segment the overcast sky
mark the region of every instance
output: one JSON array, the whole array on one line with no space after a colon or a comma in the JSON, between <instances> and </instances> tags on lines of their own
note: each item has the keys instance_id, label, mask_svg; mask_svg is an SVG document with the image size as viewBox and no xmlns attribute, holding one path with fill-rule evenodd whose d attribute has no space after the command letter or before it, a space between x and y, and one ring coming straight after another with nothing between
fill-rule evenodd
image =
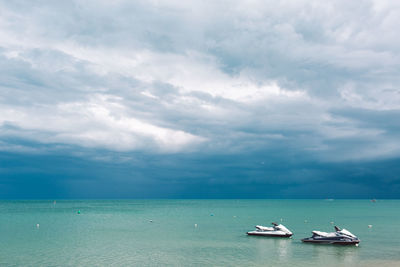
<instances>
[{"instance_id":1,"label":"overcast sky","mask_svg":"<svg viewBox=\"0 0 400 267\"><path fill-rule=\"evenodd\" d=\"M279 198L400 198L400 6L400 2L380 0L340 1L242 1L93 1L0 1L0 198Z\"/></svg>"}]
</instances>

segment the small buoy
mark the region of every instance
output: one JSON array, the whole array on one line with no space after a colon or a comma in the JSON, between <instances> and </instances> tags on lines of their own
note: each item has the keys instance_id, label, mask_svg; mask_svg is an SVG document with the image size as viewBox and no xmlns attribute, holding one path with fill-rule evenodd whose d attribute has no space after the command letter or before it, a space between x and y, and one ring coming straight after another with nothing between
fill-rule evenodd
<instances>
[{"instance_id":1,"label":"small buoy","mask_svg":"<svg viewBox=\"0 0 400 267\"><path fill-rule=\"evenodd\" d=\"M38 224L36 224L36 228L39 228L41 226Z\"/></svg>"},{"instance_id":2,"label":"small buoy","mask_svg":"<svg viewBox=\"0 0 400 267\"><path fill-rule=\"evenodd\" d=\"M149 222L153 222L153 220L149 220Z\"/></svg>"},{"instance_id":3,"label":"small buoy","mask_svg":"<svg viewBox=\"0 0 400 267\"><path fill-rule=\"evenodd\" d=\"M335 223L331 221L330 224L334 224Z\"/></svg>"},{"instance_id":4,"label":"small buoy","mask_svg":"<svg viewBox=\"0 0 400 267\"><path fill-rule=\"evenodd\" d=\"M197 227L199 225L195 224L194 223L194 227Z\"/></svg>"},{"instance_id":5,"label":"small buoy","mask_svg":"<svg viewBox=\"0 0 400 267\"><path fill-rule=\"evenodd\" d=\"M368 228L372 228L372 225L368 225Z\"/></svg>"},{"instance_id":6,"label":"small buoy","mask_svg":"<svg viewBox=\"0 0 400 267\"><path fill-rule=\"evenodd\" d=\"M79 210L78 209L77 214L80 214L82 212Z\"/></svg>"},{"instance_id":7,"label":"small buoy","mask_svg":"<svg viewBox=\"0 0 400 267\"><path fill-rule=\"evenodd\" d=\"M354 245L357 247L360 245L358 243Z\"/></svg>"}]
</instances>

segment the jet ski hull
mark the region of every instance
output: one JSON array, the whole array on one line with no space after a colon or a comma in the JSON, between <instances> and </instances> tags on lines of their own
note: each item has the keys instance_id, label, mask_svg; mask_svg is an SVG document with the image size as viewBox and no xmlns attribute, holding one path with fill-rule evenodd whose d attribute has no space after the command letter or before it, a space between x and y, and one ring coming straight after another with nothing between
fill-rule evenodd
<instances>
[{"instance_id":1,"label":"jet ski hull","mask_svg":"<svg viewBox=\"0 0 400 267\"><path fill-rule=\"evenodd\" d=\"M290 237L293 235L291 234L277 234L265 232L257 231L251 231L246 233L248 234L246 235L258 236L275 237Z\"/></svg>"},{"instance_id":2,"label":"jet ski hull","mask_svg":"<svg viewBox=\"0 0 400 267\"><path fill-rule=\"evenodd\" d=\"M360 240L358 239L339 239L335 240L329 239L323 239L306 238L302 239L302 242L307 243L326 244L346 245L355 245L359 244Z\"/></svg>"}]
</instances>

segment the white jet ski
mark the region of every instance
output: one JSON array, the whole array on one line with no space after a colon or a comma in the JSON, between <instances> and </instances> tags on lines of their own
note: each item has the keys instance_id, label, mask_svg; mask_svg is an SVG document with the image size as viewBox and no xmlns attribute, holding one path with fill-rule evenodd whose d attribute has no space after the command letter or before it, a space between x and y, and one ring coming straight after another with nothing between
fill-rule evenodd
<instances>
[{"instance_id":1,"label":"white jet ski","mask_svg":"<svg viewBox=\"0 0 400 267\"><path fill-rule=\"evenodd\" d=\"M247 235L268 236L275 237L290 237L294 234L284 226L282 224L272 223L273 227L269 227L261 226L259 225L255 226L257 230L247 232Z\"/></svg>"},{"instance_id":2,"label":"white jet ski","mask_svg":"<svg viewBox=\"0 0 400 267\"><path fill-rule=\"evenodd\" d=\"M335 226L335 228L336 232L332 232L328 233L319 231L312 231L313 235L312 237L302 239L302 242L326 244L352 245L354 245L358 246L358 245L360 241L356 236L345 229L340 229L339 227Z\"/></svg>"}]
</instances>

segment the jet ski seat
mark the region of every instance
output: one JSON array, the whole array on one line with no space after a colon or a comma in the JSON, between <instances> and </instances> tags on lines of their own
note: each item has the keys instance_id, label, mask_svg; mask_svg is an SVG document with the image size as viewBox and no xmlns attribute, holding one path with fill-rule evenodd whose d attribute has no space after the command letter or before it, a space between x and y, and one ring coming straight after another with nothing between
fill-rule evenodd
<instances>
[{"instance_id":1,"label":"jet ski seat","mask_svg":"<svg viewBox=\"0 0 400 267\"><path fill-rule=\"evenodd\" d=\"M337 235L334 233L330 233L319 231L312 231L313 234L318 235L324 237L333 237Z\"/></svg>"},{"instance_id":2,"label":"jet ski seat","mask_svg":"<svg viewBox=\"0 0 400 267\"><path fill-rule=\"evenodd\" d=\"M272 227L268 227L257 225L258 226L254 226L258 229L264 231L272 231L276 230Z\"/></svg>"}]
</instances>

